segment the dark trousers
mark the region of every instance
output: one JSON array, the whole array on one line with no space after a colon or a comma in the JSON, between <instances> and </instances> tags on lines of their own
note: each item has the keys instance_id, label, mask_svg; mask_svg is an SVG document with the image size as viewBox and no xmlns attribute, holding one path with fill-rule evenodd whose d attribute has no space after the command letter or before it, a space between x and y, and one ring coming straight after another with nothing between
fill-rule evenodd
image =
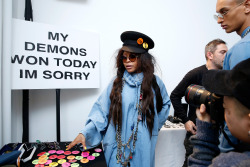
<instances>
[{"instance_id":1,"label":"dark trousers","mask_svg":"<svg viewBox=\"0 0 250 167\"><path fill-rule=\"evenodd\" d=\"M193 134L189 132L187 132L186 135L184 142L184 146L186 151L184 164L183 165L182 167L187 167L188 165L188 156L192 154L193 152L193 146L190 141L190 137L194 135Z\"/></svg>"}]
</instances>

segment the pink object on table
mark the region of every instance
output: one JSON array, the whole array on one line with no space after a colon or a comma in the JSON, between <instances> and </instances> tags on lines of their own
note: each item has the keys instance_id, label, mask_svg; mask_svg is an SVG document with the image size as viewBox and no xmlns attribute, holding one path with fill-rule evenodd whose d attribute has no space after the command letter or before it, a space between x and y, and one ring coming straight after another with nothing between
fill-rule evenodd
<instances>
[{"instance_id":1,"label":"pink object on table","mask_svg":"<svg viewBox=\"0 0 250 167\"><path fill-rule=\"evenodd\" d=\"M95 158L95 157L90 155L90 156L87 157L87 159L92 160L96 159Z\"/></svg>"}]
</instances>

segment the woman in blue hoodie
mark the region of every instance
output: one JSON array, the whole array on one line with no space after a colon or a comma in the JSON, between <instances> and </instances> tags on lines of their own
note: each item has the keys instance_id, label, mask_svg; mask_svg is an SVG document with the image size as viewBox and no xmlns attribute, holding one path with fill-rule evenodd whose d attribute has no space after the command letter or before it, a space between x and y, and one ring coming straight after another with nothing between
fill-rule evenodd
<instances>
[{"instance_id":1,"label":"woman in blue hoodie","mask_svg":"<svg viewBox=\"0 0 250 167\"><path fill-rule=\"evenodd\" d=\"M80 143L82 144L84 148L98 146L102 140L106 162L108 166L113 167L127 166L148 167L154 167L155 152L155 148L158 136L158 132L168 117L170 106L170 100L164 84L158 77L154 75L155 58L147 52L154 47L154 43L152 39L146 35L135 31L127 31L121 34L121 38L123 45L119 51L116 60L117 74L114 80L108 85L107 89L103 92L94 105L89 115L85 126L80 133L68 147L68 149L72 148L75 144Z\"/></svg>"}]
</instances>

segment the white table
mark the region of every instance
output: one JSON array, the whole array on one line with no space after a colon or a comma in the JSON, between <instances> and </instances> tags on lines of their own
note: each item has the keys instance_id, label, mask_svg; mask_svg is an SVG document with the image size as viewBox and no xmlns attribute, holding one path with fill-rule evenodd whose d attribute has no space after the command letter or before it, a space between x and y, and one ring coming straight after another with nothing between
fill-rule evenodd
<instances>
[{"instance_id":1,"label":"white table","mask_svg":"<svg viewBox=\"0 0 250 167\"><path fill-rule=\"evenodd\" d=\"M166 128L163 126L160 131L158 136L158 140L156 145L155 156L155 167L182 167L185 157L185 152L184 141L186 133L186 130L183 128Z\"/></svg>"}]
</instances>

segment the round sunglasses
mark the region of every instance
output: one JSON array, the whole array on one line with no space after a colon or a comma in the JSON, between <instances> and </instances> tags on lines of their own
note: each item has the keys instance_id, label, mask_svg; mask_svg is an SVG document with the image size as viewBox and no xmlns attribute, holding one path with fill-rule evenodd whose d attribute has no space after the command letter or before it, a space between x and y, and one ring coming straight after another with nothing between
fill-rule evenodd
<instances>
[{"instance_id":1,"label":"round sunglasses","mask_svg":"<svg viewBox=\"0 0 250 167\"><path fill-rule=\"evenodd\" d=\"M136 60L138 56L139 55L133 54L131 54L127 57L123 55L122 57L123 63L127 62L127 59L130 59L128 60L132 62L136 61Z\"/></svg>"}]
</instances>

